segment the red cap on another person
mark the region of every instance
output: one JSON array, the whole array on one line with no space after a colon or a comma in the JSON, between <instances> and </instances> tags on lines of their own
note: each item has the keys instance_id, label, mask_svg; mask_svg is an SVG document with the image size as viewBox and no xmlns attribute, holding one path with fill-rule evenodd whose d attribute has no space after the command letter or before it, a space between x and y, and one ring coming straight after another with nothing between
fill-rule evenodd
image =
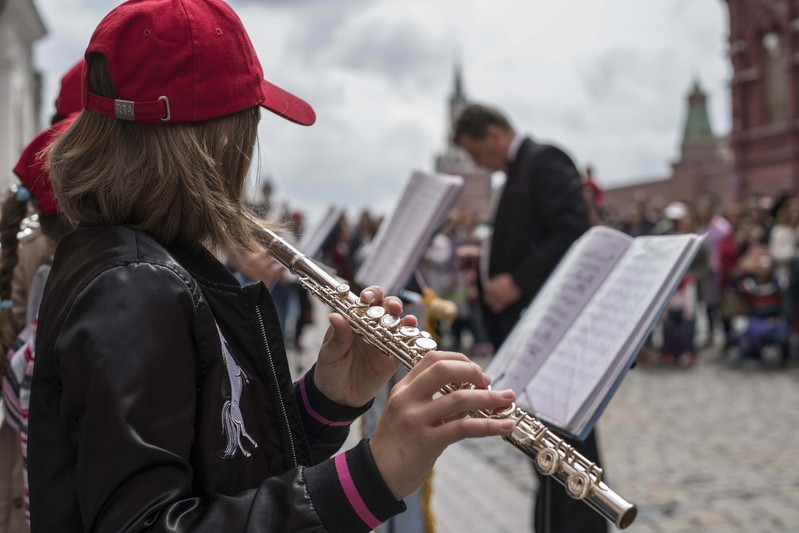
<instances>
[{"instance_id":1,"label":"red cap on another person","mask_svg":"<svg viewBox=\"0 0 799 533\"><path fill-rule=\"evenodd\" d=\"M78 115L74 113L38 134L25 148L17 164L14 168L14 172L36 200L40 212L47 215L56 215L59 211L58 203L54 195L49 174L44 165L44 160L41 154L56 138L68 128Z\"/></svg>"},{"instance_id":2,"label":"red cap on another person","mask_svg":"<svg viewBox=\"0 0 799 533\"><path fill-rule=\"evenodd\" d=\"M83 109L82 100L82 84L84 61L82 59L77 63L62 77L59 95L55 102L56 111L58 115L65 116L79 112Z\"/></svg>"},{"instance_id":3,"label":"red cap on another person","mask_svg":"<svg viewBox=\"0 0 799 533\"><path fill-rule=\"evenodd\" d=\"M111 80L117 94L117 100L102 97L89 91L88 84L84 83L84 107L94 112L140 123L195 122L226 116L258 105L303 126L315 123L315 114L311 106L301 99L265 80L262 68L249 38L239 18L227 4L220 0L128 0L109 13L100 23L91 38L86 54L99 53L106 57Z\"/></svg>"}]
</instances>

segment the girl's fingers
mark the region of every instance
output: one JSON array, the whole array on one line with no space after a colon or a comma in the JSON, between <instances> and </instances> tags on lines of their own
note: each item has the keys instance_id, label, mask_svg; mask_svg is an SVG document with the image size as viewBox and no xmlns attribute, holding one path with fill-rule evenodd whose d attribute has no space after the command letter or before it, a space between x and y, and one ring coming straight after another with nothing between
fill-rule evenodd
<instances>
[{"instance_id":1,"label":"girl's fingers","mask_svg":"<svg viewBox=\"0 0 799 533\"><path fill-rule=\"evenodd\" d=\"M515 400L515 396L512 390L499 391L475 390L460 390L444 395L433 400L427 405L420 409L417 415L421 418L420 422L435 425L461 418L470 412L479 410L492 411L510 406Z\"/></svg>"},{"instance_id":2,"label":"girl's fingers","mask_svg":"<svg viewBox=\"0 0 799 533\"><path fill-rule=\"evenodd\" d=\"M372 305L379 305L385 308L388 313L400 316L403 311L403 305L401 299L395 296L385 296L383 289L375 284L366 288L361 292L359 297L362 302ZM404 317L403 321L403 325L416 325L416 318L413 316L413 323L406 323L405 319L410 317Z\"/></svg>"},{"instance_id":3,"label":"girl's fingers","mask_svg":"<svg viewBox=\"0 0 799 533\"><path fill-rule=\"evenodd\" d=\"M384 294L382 288L376 285L372 285L362 290L359 296L360 300L365 303L369 304L378 305L382 302L384 298Z\"/></svg>"},{"instance_id":4,"label":"girl's fingers","mask_svg":"<svg viewBox=\"0 0 799 533\"><path fill-rule=\"evenodd\" d=\"M418 327L418 320L416 316L412 315L408 315L402 318L402 326L417 327ZM391 313L394 314L399 314L397 313Z\"/></svg>"},{"instance_id":5,"label":"girl's fingers","mask_svg":"<svg viewBox=\"0 0 799 533\"><path fill-rule=\"evenodd\" d=\"M393 296L388 296L383 299L381 304L390 314L399 315L403 312L403 304L400 298Z\"/></svg>"},{"instance_id":6,"label":"girl's fingers","mask_svg":"<svg viewBox=\"0 0 799 533\"><path fill-rule=\"evenodd\" d=\"M468 438L475 438L491 436L502 436L509 435L513 430L516 424L514 420L504 419L474 418L467 417L445 423L433 430L442 445L447 446L463 439Z\"/></svg>"},{"instance_id":7,"label":"girl's fingers","mask_svg":"<svg viewBox=\"0 0 799 533\"><path fill-rule=\"evenodd\" d=\"M326 332L320 352L320 356L337 358L342 356L351 346L355 335L344 317L336 313L331 313L328 317L330 326Z\"/></svg>"},{"instance_id":8,"label":"girl's fingers","mask_svg":"<svg viewBox=\"0 0 799 533\"><path fill-rule=\"evenodd\" d=\"M448 360L467 362L472 362L467 356L459 352L455 352L438 350L434 350L426 353L422 359L414 368L411 372L415 371L418 373L423 371L428 368L437 361Z\"/></svg>"},{"instance_id":9,"label":"girl's fingers","mask_svg":"<svg viewBox=\"0 0 799 533\"><path fill-rule=\"evenodd\" d=\"M456 352L451 352L434 350L426 353L422 358L410 371L406 379L409 381L415 379L434 364L439 361L448 360L467 362L472 362L464 354Z\"/></svg>"},{"instance_id":10,"label":"girl's fingers","mask_svg":"<svg viewBox=\"0 0 799 533\"><path fill-rule=\"evenodd\" d=\"M425 361L419 364L409 375L410 379L406 385L413 397L420 401L427 401L446 384L453 383L472 383L478 388L485 388L491 380L483 372L481 367L473 362L451 359L441 359L428 364L420 368Z\"/></svg>"}]
</instances>

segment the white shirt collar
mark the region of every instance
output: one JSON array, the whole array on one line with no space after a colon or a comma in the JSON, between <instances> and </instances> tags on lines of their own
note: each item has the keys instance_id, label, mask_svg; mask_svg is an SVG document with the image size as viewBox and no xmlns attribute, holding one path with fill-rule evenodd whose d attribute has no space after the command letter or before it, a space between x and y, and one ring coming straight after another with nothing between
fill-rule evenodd
<instances>
[{"instance_id":1,"label":"white shirt collar","mask_svg":"<svg viewBox=\"0 0 799 533\"><path fill-rule=\"evenodd\" d=\"M509 146L507 158L508 162L510 163L514 162L518 154L519 149L524 139L521 135L515 133L513 138Z\"/></svg>"}]
</instances>

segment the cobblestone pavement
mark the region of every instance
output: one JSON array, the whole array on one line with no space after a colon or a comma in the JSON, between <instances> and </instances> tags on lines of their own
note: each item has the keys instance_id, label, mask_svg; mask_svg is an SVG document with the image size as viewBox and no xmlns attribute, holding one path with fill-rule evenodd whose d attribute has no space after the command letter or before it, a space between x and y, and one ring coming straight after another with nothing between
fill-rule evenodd
<instances>
[{"instance_id":1,"label":"cobblestone pavement","mask_svg":"<svg viewBox=\"0 0 799 533\"><path fill-rule=\"evenodd\" d=\"M799 532L799 368L744 370L720 360L713 351L704 351L696 368L637 367L629 372L598 423L597 432L608 483L615 491L639 507L638 519L626 530L634 533ZM449 448L436 465L432 498L439 533L517 532L531 530L530 521L534 478L527 458L499 438L465 441ZM318 342L308 349L296 368L307 366L318 348ZM324 309L319 309L316 328L324 321ZM307 338L321 338L321 331L308 332Z\"/></svg>"},{"instance_id":2,"label":"cobblestone pavement","mask_svg":"<svg viewBox=\"0 0 799 533\"><path fill-rule=\"evenodd\" d=\"M706 351L704 360L693 369L636 368L628 374L596 427L608 483L615 491L639 507L638 519L626 531L646 533L699 532L799 532L799 373L799 369L784 370L742 371L721 363ZM436 501L442 531L528 531L534 478L525 457L509 446L493 439L467 441L456 446L459 451L441 458L437 477L448 477L450 483L464 483L480 491L482 500L517 501L520 494L528 495L514 522L502 517L504 528L488 529L469 527L476 505L459 506L442 495ZM493 487L488 483L469 484L469 468L482 469L488 464L506 482ZM446 527L447 522L459 524L457 528ZM469 466L470 458L477 466Z\"/></svg>"}]
</instances>

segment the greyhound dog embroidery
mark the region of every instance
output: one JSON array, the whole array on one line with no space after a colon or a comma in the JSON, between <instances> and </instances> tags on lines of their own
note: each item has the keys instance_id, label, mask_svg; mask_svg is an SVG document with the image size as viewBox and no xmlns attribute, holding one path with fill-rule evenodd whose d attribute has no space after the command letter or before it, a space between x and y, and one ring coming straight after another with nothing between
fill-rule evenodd
<instances>
[{"instance_id":1,"label":"greyhound dog embroidery","mask_svg":"<svg viewBox=\"0 0 799 533\"><path fill-rule=\"evenodd\" d=\"M242 437L246 438L255 449L259 446L248 433L245 427L243 417L239 403L245 385L249 381L243 370L237 365L230 352L228 344L217 324L223 355L223 361L226 368L230 385L230 399L224 403L221 416L223 433L227 439L227 446L221 454L223 458L227 459L235 456L239 449L245 457L251 456L251 452L246 449L242 441Z\"/></svg>"}]
</instances>

